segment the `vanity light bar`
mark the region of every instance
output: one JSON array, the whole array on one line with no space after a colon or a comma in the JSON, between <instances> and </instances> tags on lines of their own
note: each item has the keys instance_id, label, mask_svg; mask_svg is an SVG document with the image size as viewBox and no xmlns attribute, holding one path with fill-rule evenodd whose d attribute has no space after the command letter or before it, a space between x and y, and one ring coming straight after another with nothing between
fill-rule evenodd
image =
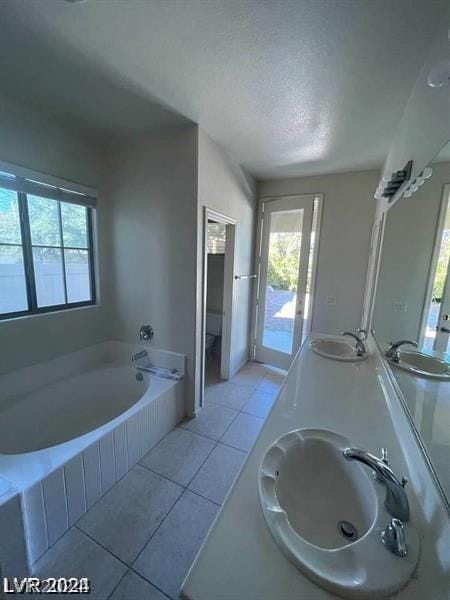
<instances>
[{"instance_id":1,"label":"vanity light bar","mask_svg":"<svg viewBox=\"0 0 450 600\"><path fill-rule=\"evenodd\" d=\"M411 182L404 192L403 197L408 198L412 196L412 194L418 190L420 186L424 184L426 180L431 177L433 172L431 167L426 167L418 176L416 179Z\"/></svg>"},{"instance_id":2,"label":"vanity light bar","mask_svg":"<svg viewBox=\"0 0 450 600\"><path fill-rule=\"evenodd\" d=\"M388 198L388 201L391 202L393 198L409 179L411 175L412 165L411 159L405 166L404 168L400 170L393 173L388 181L384 187L381 191L381 196L384 198Z\"/></svg>"}]
</instances>

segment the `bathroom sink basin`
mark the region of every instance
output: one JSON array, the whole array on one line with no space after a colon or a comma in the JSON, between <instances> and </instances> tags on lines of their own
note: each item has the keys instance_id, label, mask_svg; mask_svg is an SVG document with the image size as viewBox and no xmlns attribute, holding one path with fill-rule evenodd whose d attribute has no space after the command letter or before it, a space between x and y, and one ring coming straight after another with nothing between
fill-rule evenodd
<instances>
[{"instance_id":1,"label":"bathroom sink basin","mask_svg":"<svg viewBox=\"0 0 450 600\"><path fill-rule=\"evenodd\" d=\"M318 338L311 341L310 345L313 351L322 356L342 361L361 361L368 357L366 353L361 356L357 356L354 344L343 339L333 338Z\"/></svg>"},{"instance_id":2,"label":"bathroom sink basin","mask_svg":"<svg viewBox=\"0 0 450 600\"><path fill-rule=\"evenodd\" d=\"M410 351L400 351L400 362L389 360L390 364L396 367L410 372L419 376L433 379L444 380L450 379L450 364L439 358L428 355L420 352Z\"/></svg>"},{"instance_id":3,"label":"bathroom sink basin","mask_svg":"<svg viewBox=\"0 0 450 600\"><path fill-rule=\"evenodd\" d=\"M391 518L384 505L385 487L376 482L370 470L358 463L346 460L342 450L353 445L351 441L330 431L315 429L301 429L284 434L269 447L262 461L258 476L259 497L265 520L274 539L287 558L306 576L333 593L349 598L382 598L394 593L406 585L417 564L419 553L419 537L410 523L405 525L408 554L401 559L386 549L381 540L381 533Z\"/></svg>"}]
</instances>

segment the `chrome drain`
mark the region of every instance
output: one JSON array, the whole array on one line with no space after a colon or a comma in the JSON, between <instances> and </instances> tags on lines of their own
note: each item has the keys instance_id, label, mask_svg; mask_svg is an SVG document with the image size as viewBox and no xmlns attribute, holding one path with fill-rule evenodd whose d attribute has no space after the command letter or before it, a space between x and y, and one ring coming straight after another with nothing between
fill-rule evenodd
<instances>
[{"instance_id":1,"label":"chrome drain","mask_svg":"<svg viewBox=\"0 0 450 600\"><path fill-rule=\"evenodd\" d=\"M358 539L358 533L356 527L351 523L347 521L343 520L338 522L338 525L337 525L339 533L347 540L352 542Z\"/></svg>"}]
</instances>

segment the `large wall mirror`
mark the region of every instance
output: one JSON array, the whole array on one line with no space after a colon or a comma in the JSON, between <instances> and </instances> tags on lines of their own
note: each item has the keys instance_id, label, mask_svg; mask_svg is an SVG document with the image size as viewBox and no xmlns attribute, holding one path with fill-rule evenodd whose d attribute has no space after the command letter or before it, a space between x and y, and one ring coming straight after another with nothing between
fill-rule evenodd
<instances>
[{"instance_id":1,"label":"large wall mirror","mask_svg":"<svg viewBox=\"0 0 450 600\"><path fill-rule=\"evenodd\" d=\"M411 197L402 197L386 213L371 327L379 345L385 355L417 433L450 508L450 229L450 142L440 153L431 165L433 173Z\"/></svg>"}]
</instances>

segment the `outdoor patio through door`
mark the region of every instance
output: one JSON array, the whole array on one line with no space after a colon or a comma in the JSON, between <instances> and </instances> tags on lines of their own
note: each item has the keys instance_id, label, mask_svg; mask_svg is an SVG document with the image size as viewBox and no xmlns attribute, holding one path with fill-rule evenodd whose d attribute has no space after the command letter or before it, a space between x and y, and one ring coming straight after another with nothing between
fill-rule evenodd
<instances>
[{"instance_id":1,"label":"outdoor patio through door","mask_svg":"<svg viewBox=\"0 0 450 600\"><path fill-rule=\"evenodd\" d=\"M308 265L312 262L311 237L313 218L314 195L302 195L275 199L264 202L263 211L257 302L255 359L287 370L300 345L305 316L308 306L307 284L311 274Z\"/></svg>"}]
</instances>

